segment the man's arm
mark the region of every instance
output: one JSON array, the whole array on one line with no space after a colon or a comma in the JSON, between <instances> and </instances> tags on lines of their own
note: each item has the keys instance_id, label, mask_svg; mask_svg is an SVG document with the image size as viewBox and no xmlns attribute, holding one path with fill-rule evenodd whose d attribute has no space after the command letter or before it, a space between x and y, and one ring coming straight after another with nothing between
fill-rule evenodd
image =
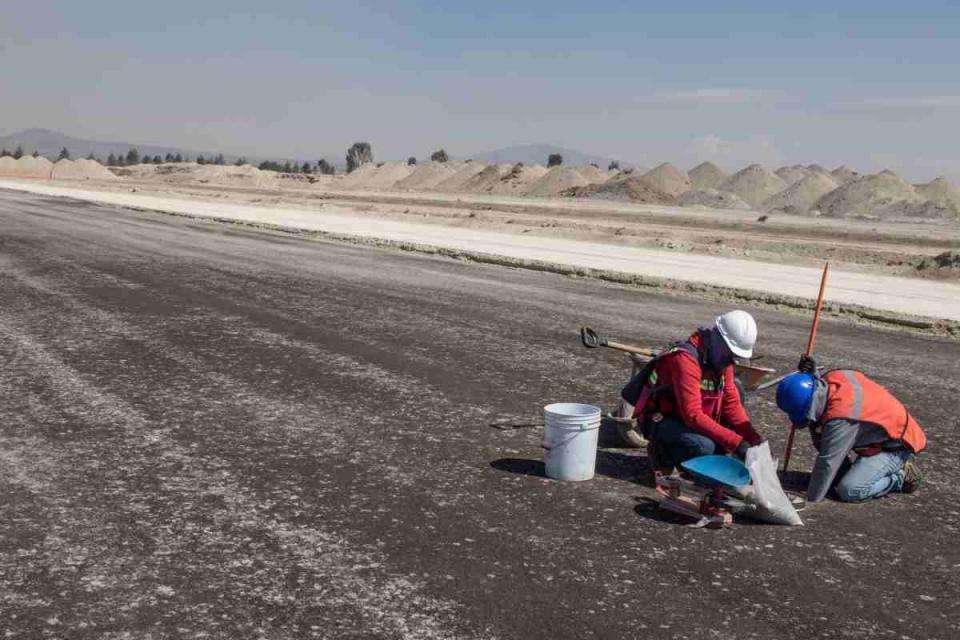
<instances>
[{"instance_id":1,"label":"man's arm","mask_svg":"<svg viewBox=\"0 0 960 640\"><path fill-rule=\"evenodd\" d=\"M679 352L669 357L667 364L670 368L672 387L679 415L686 426L708 437L728 451L735 451L744 439L741 435L721 425L703 411L700 387L701 373L699 365L688 353Z\"/></svg>"},{"instance_id":2,"label":"man's arm","mask_svg":"<svg viewBox=\"0 0 960 640\"><path fill-rule=\"evenodd\" d=\"M818 454L811 475L807 490L807 499L809 503L822 501L828 492L836 475L848 454L855 444L859 428L857 423L842 419L835 419L827 422L823 427Z\"/></svg>"},{"instance_id":3,"label":"man's arm","mask_svg":"<svg viewBox=\"0 0 960 640\"><path fill-rule=\"evenodd\" d=\"M752 446L760 443L762 439L753 427L744 407L735 384L733 368L731 365L724 373L724 390L721 407L721 415L726 424L744 439Z\"/></svg>"}]
</instances>

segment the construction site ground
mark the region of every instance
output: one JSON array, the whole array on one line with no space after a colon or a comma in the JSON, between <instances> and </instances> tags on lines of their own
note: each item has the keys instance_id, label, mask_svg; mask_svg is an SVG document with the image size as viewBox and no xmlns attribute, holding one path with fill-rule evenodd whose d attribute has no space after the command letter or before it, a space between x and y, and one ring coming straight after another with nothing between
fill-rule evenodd
<instances>
[{"instance_id":1,"label":"construction site ground","mask_svg":"<svg viewBox=\"0 0 960 640\"><path fill-rule=\"evenodd\" d=\"M622 355L582 349L576 331L583 323L639 344L662 345L709 321L727 305L560 275L366 247L4 190L0 195L0 631L10 638L474 638L953 638L960 634L958 456L956 381L960 376L960 344L953 340L875 329L832 319L822 321L817 347L822 365L859 368L889 387L906 403L930 436L922 491L858 505L827 502L804 510L805 527L789 528L741 522L722 532L689 528L656 509L643 452L621 448L604 432L594 481L561 484L543 477L541 431L532 426L544 404L560 400L611 404L628 371ZM748 306L759 320L761 363L785 371L794 366L807 337L809 318ZM488 212L474 205L397 204L394 200L350 205L460 225L504 215L533 230L541 210ZM918 256L942 250L934 233L889 240L865 238L866 227L850 227L845 242ZM782 451L787 427L768 392L749 399L749 412L776 452ZM618 222L646 243L656 227L676 235L690 228L652 215L641 223ZM801 432L786 485L801 487L813 450ZM818 253L830 249L830 234L800 230ZM217 191L205 198L255 199L275 196ZM561 213L556 224L584 223L584 213ZM740 233L722 221L715 232L729 239ZM765 229L743 220L741 227L761 236Z\"/></svg>"}]
</instances>

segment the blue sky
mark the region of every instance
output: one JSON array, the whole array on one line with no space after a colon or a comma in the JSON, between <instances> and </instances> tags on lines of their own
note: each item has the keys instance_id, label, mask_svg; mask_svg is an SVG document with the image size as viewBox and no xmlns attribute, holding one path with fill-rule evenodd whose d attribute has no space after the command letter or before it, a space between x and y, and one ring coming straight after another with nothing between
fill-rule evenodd
<instances>
[{"instance_id":1,"label":"blue sky","mask_svg":"<svg viewBox=\"0 0 960 640\"><path fill-rule=\"evenodd\" d=\"M646 165L668 159L687 167L708 158L731 170L753 160L773 166L794 162L847 163L866 171L889 167L916 179L960 174L957 125L960 109L960 3L938 2L758 2L470 2L178 1L148 3L112 1L58 2L3 0L0 28L0 76L6 100L0 101L0 132L40 125L87 137L219 149L227 152L312 158L321 154L340 155L353 140L370 140L380 160L421 156L441 146L456 155L543 141Z\"/></svg>"}]
</instances>

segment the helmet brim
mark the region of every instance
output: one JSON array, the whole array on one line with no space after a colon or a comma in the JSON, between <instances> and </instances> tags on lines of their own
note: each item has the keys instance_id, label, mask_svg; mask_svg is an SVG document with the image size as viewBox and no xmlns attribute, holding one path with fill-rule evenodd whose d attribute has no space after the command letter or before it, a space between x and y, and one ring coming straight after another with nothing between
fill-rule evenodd
<instances>
[{"instance_id":1,"label":"helmet brim","mask_svg":"<svg viewBox=\"0 0 960 640\"><path fill-rule=\"evenodd\" d=\"M739 358L750 359L753 357L753 349L744 349L735 345L725 336L721 335L723 337L724 341L730 350L735 356Z\"/></svg>"}]
</instances>

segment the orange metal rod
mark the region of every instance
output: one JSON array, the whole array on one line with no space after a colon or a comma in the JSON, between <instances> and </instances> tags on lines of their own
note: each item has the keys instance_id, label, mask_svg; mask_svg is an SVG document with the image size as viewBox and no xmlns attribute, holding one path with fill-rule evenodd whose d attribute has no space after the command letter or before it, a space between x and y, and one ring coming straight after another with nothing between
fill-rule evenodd
<instances>
[{"instance_id":1,"label":"orange metal rod","mask_svg":"<svg viewBox=\"0 0 960 640\"><path fill-rule=\"evenodd\" d=\"M820 318L824 299L825 289L829 271L829 263L826 262L822 276L813 320L805 354L808 358L813 355ZM791 426L784 454L784 460L783 471L787 472L791 456L795 435L796 428L791 423Z\"/></svg>"}]
</instances>

